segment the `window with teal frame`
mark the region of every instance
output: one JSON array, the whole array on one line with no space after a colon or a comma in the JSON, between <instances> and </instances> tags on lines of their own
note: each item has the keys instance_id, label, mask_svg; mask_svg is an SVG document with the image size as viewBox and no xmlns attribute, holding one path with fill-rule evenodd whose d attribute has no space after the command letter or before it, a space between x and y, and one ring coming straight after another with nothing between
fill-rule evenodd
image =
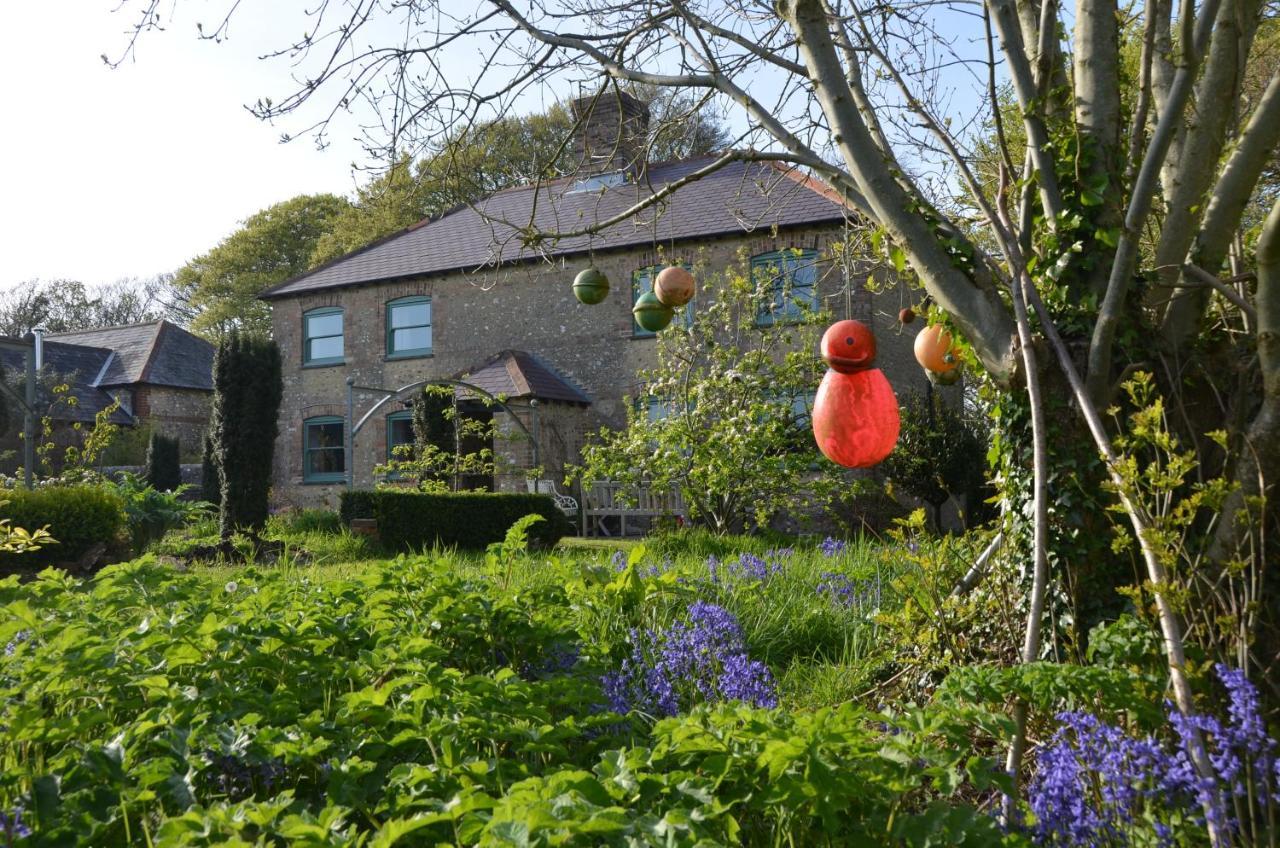
<instances>
[{"instance_id":1,"label":"window with teal frame","mask_svg":"<svg viewBox=\"0 0 1280 848\"><path fill-rule=\"evenodd\" d=\"M303 422L303 476L305 482L340 482L345 480L345 451L343 419L332 416L310 418Z\"/></svg>"},{"instance_id":2,"label":"window with teal frame","mask_svg":"<svg viewBox=\"0 0 1280 848\"><path fill-rule=\"evenodd\" d=\"M386 304L386 353L389 358L402 358L431 355L432 351L432 305L430 296L412 296L391 301Z\"/></svg>"},{"instance_id":3,"label":"window with teal frame","mask_svg":"<svg viewBox=\"0 0 1280 848\"><path fill-rule=\"evenodd\" d=\"M799 320L807 313L817 311L819 305L817 293L817 266L819 254L816 250L784 249L754 256L751 260L752 283L758 289L763 288L768 299L760 305L756 323L761 326L791 323Z\"/></svg>"},{"instance_id":4,"label":"window with teal frame","mask_svg":"<svg viewBox=\"0 0 1280 848\"><path fill-rule=\"evenodd\" d=\"M304 329L304 364L311 365L338 364L344 362L343 311L340 307L326 307L308 311L303 315Z\"/></svg>"},{"instance_id":5,"label":"window with teal frame","mask_svg":"<svg viewBox=\"0 0 1280 848\"><path fill-rule=\"evenodd\" d=\"M414 443L414 436L412 422L412 413L409 409L388 414L386 418L387 437L386 442L388 460L403 460L408 458L402 455L397 455L395 448L406 444L410 445Z\"/></svg>"},{"instance_id":6,"label":"window with teal frame","mask_svg":"<svg viewBox=\"0 0 1280 848\"><path fill-rule=\"evenodd\" d=\"M655 277L668 265L658 264L643 267L633 272L632 279L632 306L645 293L652 290ZM691 328L693 320L695 301L691 301L677 313L673 320L673 324L677 322L686 329ZM633 337L651 337L657 335L652 331L646 330L636 323L633 316ZM687 270L692 270L692 265L683 262L683 267Z\"/></svg>"}]
</instances>

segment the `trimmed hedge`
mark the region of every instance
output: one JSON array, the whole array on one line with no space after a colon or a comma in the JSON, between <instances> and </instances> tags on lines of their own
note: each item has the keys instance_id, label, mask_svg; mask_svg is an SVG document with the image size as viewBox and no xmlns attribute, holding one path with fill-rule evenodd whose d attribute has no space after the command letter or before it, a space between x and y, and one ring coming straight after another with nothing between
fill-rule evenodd
<instances>
[{"instance_id":1,"label":"trimmed hedge","mask_svg":"<svg viewBox=\"0 0 1280 848\"><path fill-rule=\"evenodd\" d=\"M103 542L109 551L120 549L126 520L122 500L106 487L89 485L51 486L31 490L19 489L0 490L0 501L7 501L0 509L0 517L11 519L11 525L30 530L46 527L57 543L33 552L0 555L0 563L9 567L33 568L55 563L70 564L76 562L93 546Z\"/></svg>"},{"instance_id":2,"label":"trimmed hedge","mask_svg":"<svg viewBox=\"0 0 1280 848\"><path fill-rule=\"evenodd\" d=\"M181 475L180 452L179 440L175 437L171 438L153 431L150 438L146 459L145 477L148 484L158 491L175 491L182 483Z\"/></svg>"},{"instance_id":3,"label":"trimmed hedge","mask_svg":"<svg viewBox=\"0 0 1280 848\"><path fill-rule=\"evenodd\" d=\"M547 520L535 523L529 532L530 543L550 547L571 531L573 526L548 495L474 492L441 494L388 490L342 492L340 512L343 523L348 525L352 519L376 519L380 541L386 547L398 550L418 549L435 545L468 549L482 549L488 545L503 540L508 529L519 519L531 513L543 516Z\"/></svg>"}]
</instances>

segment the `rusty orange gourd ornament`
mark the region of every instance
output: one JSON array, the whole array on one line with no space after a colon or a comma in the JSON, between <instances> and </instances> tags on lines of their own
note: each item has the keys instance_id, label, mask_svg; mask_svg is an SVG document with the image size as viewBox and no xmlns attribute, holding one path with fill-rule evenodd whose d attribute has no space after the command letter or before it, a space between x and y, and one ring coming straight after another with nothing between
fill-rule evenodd
<instances>
[{"instance_id":1,"label":"rusty orange gourd ornament","mask_svg":"<svg viewBox=\"0 0 1280 848\"><path fill-rule=\"evenodd\" d=\"M915 338L914 353L917 360L924 369L938 375L946 374L955 370L959 364L954 348L954 341L950 333L940 325L931 325L920 331Z\"/></svg>"},{"instance_id":2,"label":"rusty orange gourd ornament","mask_svg":"<svg viewBox=\"0 0 1280 848\"><path fill-rule=\"evenodd\" d=\"M814 404L812 422L815 439L822 453L830 460L845 467L864 468L877 464L892 452L899 436L900 422L897 398L883 372L874 366L876 351L875 337L866 325L856 320L842 320L829 327L822 338L820 349L822 357L829 367L820 384Z\"/></svg>"},{"instance_id":3,"label":"rusty orange gourd ornament","mask_svg":"<svg viewBox=\"0 0 1280 848\"><path fill-rule=\"evenodd\" d=\"M693 276L684 267L673 265L662 270L657 276L654 282L653 290L658 299L665 305L673 309L686 305L694 297L695 285Z\"/></svg>"}]
</instances>

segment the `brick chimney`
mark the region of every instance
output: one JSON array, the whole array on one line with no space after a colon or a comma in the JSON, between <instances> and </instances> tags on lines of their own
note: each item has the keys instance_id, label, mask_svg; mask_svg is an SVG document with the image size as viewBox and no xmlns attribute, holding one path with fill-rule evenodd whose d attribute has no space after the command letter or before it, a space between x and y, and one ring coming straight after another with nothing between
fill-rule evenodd
<instances>
[{"instance_id":1,"label":"brick chimney","mask_svg":"<svg viewBox=\"0 0 1280 848\"><path fill-rule=\"evenodd\" d=\"M574 146L579 178L625 170L633 174L643 171L650 114L647 104L626 93L609 88L595 95L575 99L572 104L573 116L579 124L575 134Z\"/></svg>"}]
</instances>

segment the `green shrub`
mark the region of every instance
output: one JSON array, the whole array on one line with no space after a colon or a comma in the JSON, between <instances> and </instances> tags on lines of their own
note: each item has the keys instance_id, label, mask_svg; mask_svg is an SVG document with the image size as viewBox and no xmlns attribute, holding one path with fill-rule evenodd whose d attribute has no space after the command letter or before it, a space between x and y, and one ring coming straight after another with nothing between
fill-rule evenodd
<instances>
[{"instance_id":1,"label":"green shrub","mask_svg":"<svg viewBox=\"0 0 1280 848\"><path fill-rule=\"evenodd\" d=\"M0 555L0 563L8 566L19 565L23 568L78 561L90 548L102 542L110 550L121 546L126 521L122 501L109 487L92 485L68 486L49 486L32 490L13 489L0 493L0 500L8 501L0 509L0 518L7 518L16 526L32 530L46 527L58 544L19 555Z\"/></svg>"},{"instance_id":2,"label":"green shrub","mask_svg":"<svg viewBox=\"0 0 1280 848\"><path fill-rule=\"evenodd\" d=\"M398 550L415 549L437 545L479 550L503 539L509 527L526 514L538 514L547 519L530 527L530 539L535 545L550 546L572 530L571 524L548 495L475 492L439 494L405 491L352 491L341 493L341 519L345 524L356 518L374 518L377 522L379 538L384 546Z\"/></svg>"},{"instance_id":3,"label":"green shrub","mask_svg":"<svg viewBox=\"0 0 1280 848\"><path fill-rule=\"evenodd\" d=\"M221 481L217 464L215 446L212 433L206 432L203 438L201 478L202 499L216 507L220 507L221 501Z\"/></svg>"},{"instance_id":4,"label":"green shrub","mask_svg":"<svg viewBox=\"0 0 1280 848\"><path fill-rule=\"evenodd\" d=\"M158 491L174 491L182 484L181 477L180 450L178 439L153 432L150 438L146 458L145 480L147 484Z\"/></svg>"},{"instance_id":5,"label":"green shrub","mask_svg":"<svg viewBox=\"0 0 1280 848\"><path fill-rule=\"evenodd\" d=\"M336 511L322 509L302 509L294 511L289 511L277 516L275 520L281 532L298 534L303 533L340 533L343 529L343 520Z\"/></svg>"},{"instance_id":6,"label":"green shrub","mask_svg":"<svg viewBox=\"0 0 1280 848\"><path fill-rule=\"evenodd\" d=\"M133 551L140 554L150 545L160 540L171 530L180 527L210 511L210 505L204 502L186 500L182 497L192 487L180 484L171 490L161 490L140 477L126 472L115 485L115 491L123 503Z\"/></svg>"}]
</instances>

